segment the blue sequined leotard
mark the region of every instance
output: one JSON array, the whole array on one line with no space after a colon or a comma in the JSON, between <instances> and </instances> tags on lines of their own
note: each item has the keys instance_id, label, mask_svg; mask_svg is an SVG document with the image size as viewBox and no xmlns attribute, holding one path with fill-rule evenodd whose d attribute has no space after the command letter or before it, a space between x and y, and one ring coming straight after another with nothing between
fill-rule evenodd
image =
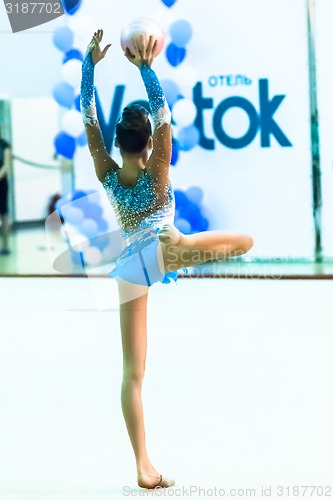
<instances>
[{"instance_id":1,"label":"blue sequined leotard","mask_svg":"<svg viewBox=\"0 0 333 500\"><path fill-rule=\"evenodd\" d=\"M123 186L119 181L119 173L121 169L112 169L107 172L103 182L108 198L114 210L123 235L127 243L126 247L118 259L114 268L109 274L113 277L120 277L134 283L151 286L154 282L170 283L171 279L176 280L178 275L177 271L166 273L160 271L161 251L157 234L164 224L174 224L175 200L173 188L170 183L163 186L145 169L141 170L136 184L132 187ZM140 71L147 93L155 127L161 127L164 123L171 124L171 114L162 88L154 71L148 65L142 64ZM97 120L94 93L94 65L89 51L82 65L81 102L81 110L84 122L96 126Z\"/></svg>"}]
</instances>

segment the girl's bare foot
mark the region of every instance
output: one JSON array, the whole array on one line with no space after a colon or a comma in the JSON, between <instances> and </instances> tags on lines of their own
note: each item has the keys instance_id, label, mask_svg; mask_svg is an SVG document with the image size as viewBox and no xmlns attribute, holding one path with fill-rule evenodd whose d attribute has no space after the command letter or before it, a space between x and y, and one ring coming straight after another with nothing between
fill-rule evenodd
<instances>
[{"instance_id":1,"label":"girl's bare foot","mask_svg":"<svg viewBox=\"0 0 333 500\"><path fill-rule=\"evenodd\" d=\"M162 243L174 245L178 245L182 237L182 235L180 231L174 226L170 224L165 224L161 229L158 235L159 239Z\"/></svg>"},{"instance_id":2,"label":"girl's bare foot","mask_svg":"<svg viewBox=\"0 0 333 500\"><path fill-rule=\"evenodd\" d=\"M171 480L164 477L160 474L156 473L156 475L151 474L147 474L142 472L138 474L138 485L143 488L149 489L160 488L165 488L173 486L175 484L175 480Z\"/></svg>"}]
</instances>

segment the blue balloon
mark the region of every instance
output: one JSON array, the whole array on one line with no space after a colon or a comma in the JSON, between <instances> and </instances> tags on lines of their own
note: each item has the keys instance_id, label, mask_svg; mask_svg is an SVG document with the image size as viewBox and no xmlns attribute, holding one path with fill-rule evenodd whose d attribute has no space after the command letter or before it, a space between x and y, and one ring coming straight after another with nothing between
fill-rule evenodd
<instances>
[{"instance_id":1,"label":"blue balloon","mask_svg":"<svg viewBox=\"0 0 333 500\"><path fill-rule=\"evenodd\" d=\"M103 210L99 205L88 202L84 207L84 211L85 217L87 217L95 220L96 224L97 223L97 219L100 219L103 212Z\"/></svg>"},{"instance_id":2,"label":"blue balloon","mask_svg":"<svg viewBox=\"0 0 333 500\"><path fill-rule=\"evenodd\" d=\"M185 219L183 218L179 218L175 220L175 225L178 229L180 231L185 234L190 234L191 232L191 226L189 222Z\"/></svg>"},{"instance_id":3,"label":"blue balloon","mask_svg":"<svg viewBox=\"0 0 333 500\"><path fill-rule=\"evenodd\" d=\"M60 50L64 52L66 52L70 50L72 46L74 39L74 35L71 29L65 26L61 27L58 27L55 31L53 35L53 42L56 47Z\"/></svg>"},{"instance_id":4,"label":"blue balloon","mask_svg":"<svg viewBox=\"0 0 333 500\"><path fill-rule=\"evenodd\" d=\"M90 219L85 219L81 224L79 228L81 233L83 234L89 238L93 238L97 236L98 232L98 228L96 222L92 219L88 218Z\"/></svg>"},{"instance_id":5,"label":"blue balloon","mask_svg":"<svg viewBox=\"0 0 333 500\"><path fill-rule=\"evenodd\" d=\"M84 131L80 136L76 138L76 144L81 147L87 145L88 143L86 132Z\"/></svg>"},{"instance_id":6,"label":"blue balloon","mask_svg":"<svg viewBox=\"0 0 333 500\"><path fill-rule=\"evenodd\" d=\"M174 139L172 139L172 150L171 165L174 166L175 166L178 160L179 156L179 147L177 141Z\"/></svg>"},{"instance_id":7,"label":"blue balloon","mask_svg":"<svg viewBox=\"0 0 333 500\"><path fill-rule=\"evenodd\" d=\"M179 190L174 190L175 200L175 202L177 210L181 211L183 207L185 207L189 202L188 198L187 197L183 191Z\"/></svg>"},{"instance_id":8,"label":"blue balloon","mask_svg":"<svg viewBox=\"0 0 333 500\"><path fill-rule=\"evenodd\" d=\"M81 61L83 61L83 55L81 51L77 49L71 49L64 54L63 61L62 60L63 64L72 59L77 59Z\"/></svg>"},{"instance_id":9,"label":"blue balloon","mask_svg":"<svg viewBox=\"0 0 333 500\"><path fill-rule=\"evenodd\" d=\"M178 138L179 147L181 150L188 151L190 150L198 144L200 136L199 131L194 125L192 125L188 127L185 127L179 131Z\"/></svg>"},{"instance_id":10,"label":"blue balloon","mask_svg":"<svg viewBox=\"0 0 333 500\"><path fill-rule=\"evenodd\" d=\"M81 98L80 93L79 95L75 97L74 102L75 109L80 112L81 112L80 101L80 96Z\"/></svg>"},{"instance_id":11,"label":"blue balloon","mask_svg":"<svg viewBox=\"0 0 333 500\"><path fill-rule=\"evenodd\" d=\"M175 67L179 65L184 59L186 55L186 50L187 49L178 47L172 43L170 43L167 48L166 52L166 56L168 61L171 65Z\"/></svg>"},{"instance_id":12,"label":"blue balloon","mask_svg":"<svg viewBox=\"0 0 333 500\"><path fill-rule=\"evenodd\" d=\"M99 192L94 189L88 189L90 190L86 190L86 194L96 194Z\"/></svg>"},{"instance_id":13,"label":"blue balloon","mask_svg":"<svg viewBox=\"0 0 333 500\"><path fill-rule=\"evenodd\" d=\"M100 232L104 232L108 229L108 225L106 221L103 219L99 219L97 222L98 228Z\"/></svg>"},{"instance_id":14,"label":"blue balloon","mask_svg":"<svg viewBox=\"0 0 333 500\"><path fill-rule=\"evenodd\" d=\"M65 12L70 15L72 15L80 8L81 4L81 0L62 0L63 7Z\"/></svg>"},{"instance_id":15,"label":"blue balloon","mask_svg":"<svg viewBox=\"0 0 333 500\"><path fill-rule=\"evenodd\" d=\"M192 186L186 190L186 194L189 200L196 204L200 204L202 200L203 196L203 192L201 188L197 186Z\"/></svg>"},{"instance_id":16,"label":"blue balloon","mask_svg":"<svg viewBox=\"0 0 333 500\"><path fill-rule=\"evenodd\" d=\"M204 231L208 230L209 226L209 222L206 218L202 217L196 222L196 224L195 229L192 227L195 231Z\"/></svg>"},{"instance_id":17,"label":"blue balloon","mask_svg":"<svg viewBox=\"0 0 333 500\"><path fill-rule=\"evenodd\" d=\"M72 159L74 155L76 147L75 140L74 138L63 132L59 132L61 133L58 133L54 140L54 143L56 150L57 153L65 157L65 158Z\"/></svg>"},{"instance_id":18,"label":"blue balloon","mask_svg":"<svg viewBox=\"0 0 333 500\"><path fill-rule=\"evenodd\" d=\"M91 242L91 246L95 246L96 247L102 251L108 246L110 242L109 239L109 235L107 234L99 234L97 237L93 238Z\"/></svg>"},{"instance_id":19,"label":"blue balloon","mask_svg":"<svg viewBox=\"0 0 333 500\"><path fill-rule=\"evenodd\" d=\"M181 217L189 221L191 225L195 225L195 222L201 218L201 213L200 209L197 205L190 201L189 201L187 205L181 210Z\"/></svg>"},{"instance_id":20,"label":"blue balloon","mask_svg":"<svg viewBox=\"0 0 333 500\"><path fill-rule=\"evenodd\" d=\"M78 190L73 192L71 197L71 201L75 201L81 199L79 200L81 201L74 205L81 209L83 209L85 204L88 203L89 203L88 197L88 193L84 191L80 190Z\"/></svg>"},{"instance_id":21,"label":"blue balloon","mask_svg":"<svg viewBox=\"0 0 333 500\"><path fill-rule=\"evenodd\" d=\"M174 81L165 79L167 80L161 80L161 85L163 89L168 103L170 107L178 100L178 98L180 91L178 86Z\"/></svg>"},{"instance_id":22,"label":"blue balloon","mask_svg":"<svg viewBox=\"0 0 333 500\"><path fill-rule=\"evenodd\" d=\"M172 43L176 46L180 48L184 48L190 40L192 36L193 32L192 28L189 22L185 20L178 20L172 24L169 30L169 33L171 37Z\"/></svg>"},{"instance_id":23,"label":"blue balloon","mask_svg":"<svg viewBox=\"0 0 333 500\"><path fill-rule=\"evenodd\" d=\"M65 212L64 214L66 222L67 222L75 226L81 224L84 218L84 214L82 210L74 206L70 206Z\"/></svg>"},{"instance_id":24,"label":"blue balloon","mask_svg":"<svg viewBox=\"0 0 333 500\"><path fill-rule=\"evenodd\" d=\"M72 86L65 82L61 82L57 84L56 84L54 88L53 89L53 96L59 105L61 105L67 108L71 108L74 100L74 90Z\"/></svg>"},{"instance_id":25,"label":"blue balloon","mask_svg":"<svg viewBox=\"0 0 333 500\"><path fill-rule=\"evenodd\" d=\"M177 0L162 0L162 1L166 6L170 8L176 1Z\"/></svg>"}]
</instances>

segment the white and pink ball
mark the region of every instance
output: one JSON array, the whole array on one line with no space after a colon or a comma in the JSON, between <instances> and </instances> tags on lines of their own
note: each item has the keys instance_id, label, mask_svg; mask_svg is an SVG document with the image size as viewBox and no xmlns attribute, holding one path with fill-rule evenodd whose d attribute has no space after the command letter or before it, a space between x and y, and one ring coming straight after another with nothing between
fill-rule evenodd
<instances>
[{"instance_id":1,"label":"white and pink ball","mask_svg":"<svg viewBox=\"0 0 333 500\"><path fill-rule=\"evenodd\" d=\"M136 18L124 26L121 32L121 36L120 40L122 49L125 51L127 46L131 53L134 53L134 47L133 43L132 38L139 40L140 36L144 34L145 42L148 43L150 35L157 41L156 56L160 54L164 46L165 40L165 36L164 32L162 28L155 20L148 18Z\"/></svg>"}]
</instances>

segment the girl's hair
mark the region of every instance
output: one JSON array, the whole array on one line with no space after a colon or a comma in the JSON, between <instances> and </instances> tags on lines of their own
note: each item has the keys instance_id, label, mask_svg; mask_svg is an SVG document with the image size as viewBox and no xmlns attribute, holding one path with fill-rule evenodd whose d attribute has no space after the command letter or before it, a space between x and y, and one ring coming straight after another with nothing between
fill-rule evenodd
<instances>
[{"instance_id":1,"label":"girl's hair","mask_svg":"<svg viewBox=\"0 0 333 500\"><path fill-rule=\"evenodd\" d=\"M116 126L116 136L120 146L123 151L130 154L140 153L144 150L148 143L149 138L152 134L151 124L148 115L148 113L144 107L138 104L133 104L124 108L121 119Z\"/></svg>"}]
</instances>

